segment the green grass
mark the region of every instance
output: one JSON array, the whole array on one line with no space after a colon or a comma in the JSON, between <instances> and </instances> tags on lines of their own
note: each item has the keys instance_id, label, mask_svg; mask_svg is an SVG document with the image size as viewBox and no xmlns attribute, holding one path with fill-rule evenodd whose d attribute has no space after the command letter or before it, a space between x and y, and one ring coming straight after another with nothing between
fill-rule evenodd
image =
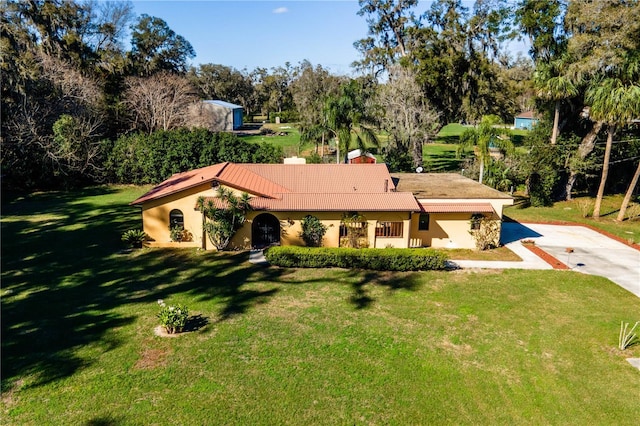
<instances>
[{"instance_id":1,"label":"green grass","mask_svg":"<svg viewBox=\"0 0 640 426\"><path fill-rule=\"evenodd\" d=\"M451 123L442 127L438 133L435 140L438 143L444 143L455 144L459 143L459 138L462 133L467 129L473 127L456 123Z\"/></svg>"},{"instance_id":2,"label":"green grass","mask_svg":"<svg viewBox=\"0 0 640 426\"><path fill-rule=\"evenodd\" d=\"M140 210L126 205L147 189L132 187L103 187L74 192L44 193L21 197L3 193L2 220L2 425L79 424L432 424L635 424L640 414L638 373L624 358L640 355L640 344L622 353L616 349L620 321L637 321L640 300L603 278L562 271L542 271L389 273L332 269L310 270L268 268L249 264L245 252L219 254L188 249L146 249L123 253L119 240L123 230L140 227ZM157 299L186 304L197 318L190 332L171 339L155 336Z\"/></svg>"},{"instance_id":3,"label":"green grass","mask_svg":"<svg viewBox=\"0 0 640 426\"><path fill-rule=\"evenodd\" d=\"M504 210L504 214L512 219L523 222L543 222L584 224L607 232L632 243L640 243L640 203L631 203L627 211L627 219L622 222L615 222L624 195L610 195L603 198L600 219L596 220L591 217L595 199L590 197L581 197L568 201L555 202L551 207L527 207L526 198L517 198L514 206L508 207Z\"/></svg>"},{"instance_id":4,"label":"green grass","mask_svg":"<svg viewBox=\"0 0 640 426\"><path fill-rule=\"evenodd\" d=\"M252 143L268 143L282 148L285 156L308 156L314 148L314 143L307 143L301 144L300 139L300 133L296 125L287 123L278 124L267 123L263 125L278 133L270 136L262 135L253 135L241 136L245 141ZM285 135L280 135L281 132Z\"/></svg>"},{"instance_id":5,"label":"green grass","mask_svg":"<svg viewBox=\"0 0 640 426\"><path fill-rule=\"evenodd\" d=\"M461 167L461 162L464 160L456 157L457 145L437 143L424 144L423 155L424 164L427 165L427 171L434 172L459 172Z\"/></svg>"}]
</instances>

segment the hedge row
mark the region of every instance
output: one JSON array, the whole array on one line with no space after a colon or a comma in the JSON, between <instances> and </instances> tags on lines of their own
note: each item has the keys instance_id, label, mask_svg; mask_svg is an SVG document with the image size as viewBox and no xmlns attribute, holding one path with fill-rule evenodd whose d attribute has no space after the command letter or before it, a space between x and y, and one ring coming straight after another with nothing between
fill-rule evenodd
<instances>
[{"instance_id":1,"label":"hedge row","mask_svg":"<svg viewBox=\"0 0 640 426\"><path fill-rule=\"evenodd\" d=\"M432 249L399 249L395 248L375 249L333 248L322 247L318 248L287 246L274 246L265 251L265 258L272 265L284 267L314 268L337 267L344 268L395 271L440 270L447 268L448 255Z\"/></svg>"}]
</instances>

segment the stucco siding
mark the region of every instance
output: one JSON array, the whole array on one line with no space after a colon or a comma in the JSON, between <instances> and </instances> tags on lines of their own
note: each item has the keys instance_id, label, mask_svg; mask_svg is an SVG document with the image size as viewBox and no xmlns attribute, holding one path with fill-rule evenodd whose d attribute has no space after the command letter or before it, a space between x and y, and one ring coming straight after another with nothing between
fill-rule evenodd
<instances>
[{"instance_id":1,"label":"stucco siding","mask_svg":"<svg viewBox=\"0 0 640 426\"><path fill-rule=\"evenodd\" d=\"M475 243L471 234L469 233L471 225L471 213L430 213L429 230L418 230L419 214L414 214L411 223L411 230L410 237L412 240L417 239L421 241L423 247L446 248L456 248L475 249Z\"/></svg>"},{"instance_id":2,"label":"stucco siding","mask_svg":"<svg viewBox=\"0 0 640 426\"><path fill-rule=\"evenodd\" d=\"M259 215L265 213L274 216L280 222L280 245L306 246L300 235L302 231L301 221L307 214L317 217L327 228L321 246L330 247L340 247L340 226L344 212L276 212L254 211L248 213L246 222L240 230L233 237L230 244L230 249L249 249L252 245L252 227L254 219ZM368 228L367 234L369 247L384 248L388 246L399 248L407 248L409 243L409 236L411 224L411 220L408 213L404 212L359 212L367 218ZM376 237L375 229L378 222L403 222L403 235L399 237ZM211 244L207 241L207 249L212 249Z\"/></svg>"},{"instance_id":3,"label":"stucco siding","mask_svg":"<svg viewBox=\"0 0 640 426\"><path fill-rule=\"evenodd\" d=\"M208 183L174 194L155 200L150 201L144 204L142 210L142 214L144 230L152 239L149 245L153 247L200 247L202 246L202 215L195 208L198 197L203 196L214 196L216 191L212 189L209 183ZM170 212L175 209L179 209L183 214L184 220L184 228L192 235L192 241L178 243L172 242L170 238L169 219Z\"/></svg>"}]
</instances>

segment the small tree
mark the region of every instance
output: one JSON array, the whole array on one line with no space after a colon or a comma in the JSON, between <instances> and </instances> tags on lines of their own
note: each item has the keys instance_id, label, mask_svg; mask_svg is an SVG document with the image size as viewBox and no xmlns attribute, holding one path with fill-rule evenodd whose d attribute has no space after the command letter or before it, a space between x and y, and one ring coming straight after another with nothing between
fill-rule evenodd
<instances>
[{"instance_id":1,"label":"small tree","mask_svg":"<svg viewBox=\"0 0 640 426\"><path fill-rule=\"evenodd\" d=\"M310 247L318 247L322 245L322 240L327 230L327 226L321 223L321 221L316 217L311 215L307 215L301 220L302 231L300 234L306 245Z\"/></svg>"},{"instance_id":2,"label":"small tree","mask_svg":"<svg viewBox=\"0 0 640 426\"><path fill-rule=\"evenodd\" d=\"M197 203L197 208L201 211L204 216L203 227L212 243L219 250L224 250L228 245L235 232L242 227L246 219L246 214L250 210L249 199L249 194L243 193L239 198L230 190L219 187L217 191L217 199L206 199L203 197L199 197Z\"/></svg>"},{"instance_id":3,"label":"small tree","mask_svg":"<svg viewBox=\"0 0 640 426\"><path fill-rule=\"evenodd\" d=\"M499 127L501 120L498 116L493 115L489 115L483 117L477 128L465 130L460 137L460 144L457 150L457 156L461 157L465 152L468 147L477 146L478 153L477 154L480 165L480 173L479 182L483 183L484 168L492 160L490 150L494 148L509 154L514 153L514 147L510 139L510 131L503 127Z\"/></svg>"},{"instance_id":4,"label":"small tree","mask_svg":"<svg viewBox=\"0 0 640 426\"><path fill-rule=\"evenodd\" d=\"M364 248L368 247L368 223L365 216L354 213L352 214L347 214L343 217L341 225L343 226L346 231L346 235L343 241L341 238L341 246L343 245L347 247L356 248Z\"/></svg>"},{"instance_id":5,"label":"small tree","mask_svg":"<svg viewBox=\"0 0 640 426\"><path fill-rule=\"evenodd\" d=\"M500 228L501 224L500 220L480 215L472 217L472 230L470 232L474 239L477 250L485 250L498 247L499 243Z\"/></svg>"}]
</instances>

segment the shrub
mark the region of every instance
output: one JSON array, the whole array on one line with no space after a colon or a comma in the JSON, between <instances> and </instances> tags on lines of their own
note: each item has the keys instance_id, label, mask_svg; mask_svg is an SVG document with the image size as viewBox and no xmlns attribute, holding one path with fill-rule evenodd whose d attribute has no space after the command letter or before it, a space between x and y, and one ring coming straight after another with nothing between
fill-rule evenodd
<instances>
[{"instance_id":1,"label":"shrub","mask_svg":"<svg viewBox=\"0 0 640 426\"><path fill-rule=\"evenodd\" d=\"M318 153L314 151L310 155L306 157L306 163L309 164L321 164L323 163L323 159Z\"/></svg>"},{"instance_id":2,"label":"shrub","mask_svg":"<svg viewBox=\"0 0 640 426\"><path fill-rule=\"evenodd\" d=\"M432 249L398 249L394 248L380 249L329 248L323 247L315 248L288 246L269 247L265 252L265 256L268 262L276 266L286 267L315 268L337 267L344 268L395 271L438 270L446 269L448 258L446 254Z\"/></svg>"},{"instance_id":3,"label":"shrub","mask_svg":"<svg viewBox=\"0 0 640 426\"><path fill-rule=\"evenodd\" d=\"M585 218L592 216L593 212L594 204L591 199L586 198L582 198L575 201L575 204L578 208L582 217Z\"/></svg>"},{"instance_id":4,"label":"shrub","mask_svg":"<svg viewBox=\"0 0 640 426\"><path fill-rule=\"evenodd\" d=\"M170 237L171 241L176 242L187 242L192 241L192 235L189 231L185 229L180 226L174 226L170 228Z\"/></svg>"},{"instance_id":5,"label":"shrub","mask_svg":"<svg viewBox=\"0 0 640 426\"><path fill-rule=\"evenodd\" d=\"M390 172L414 172L415 169L411 155L407 152L403 150L396 148L388 148L384 156L384 160L388 167Z\"/></svg>"},{"instance_id":6,"label":"shrub","mask_svg":"<svg viewBox=\"0 0 640 426\"><path fill-rule=\"evenodd\" d=\"M472 218L472 222L476 222L477 227L468 232L473 236L477 250L486 250L498 247L499 243L499 240L501 224L500 220L498 220L483 216L478 218Z\"/></svg>"},{"instance_id":7,"label":"shrub","mask_svg":"<svg viewBox=\"0 0 640 426\"><path fill-rule=\"evenodd\" d=\"M321 223L321 221L316 217L311 215L307 215L301 220L302 231L300 234L306 245L310 247L318 247L322 245L322 240L327 230L327 226Z\"/></svg>"},{"instance_id":8,"label":"shrub","mask_svg":"<svg viewBox=\"0 0 640 426\"><path fill-rule=\"evenodd\" d=\"M178 304L174 306L167 306L162 299L157 301L161 308L160 311L157 315L160 321L161 326L170 334L178 333L182 331L186 325L188 318L189 312L186 306Z\"/></svg>"},{"instance_id":9,"label":"shrub","mask_svg":"<svg viewBox=\"0 0 640 426\"><path fill-rule=\"evenodd\" d=\"M143 247L144 243L149 239L148 235L142 230L129 230L124 232L121 238L122 241L126 243L129 247L134 248L139 248Z\"/></svg>"},{"instance_id":10,"label":"shrub","mask_svg":"<svg viewBox=\"0 0 640 426\"><path fill-rule=\"evenodd\" d=\"M630 330L628 330L629 323L621 322L619 337L619 342L618 347L620 350L624 350L638 342L637 335L633 333L635 329L640 323L640 322L636 322Z\"/></svg>"}]
</instances>

